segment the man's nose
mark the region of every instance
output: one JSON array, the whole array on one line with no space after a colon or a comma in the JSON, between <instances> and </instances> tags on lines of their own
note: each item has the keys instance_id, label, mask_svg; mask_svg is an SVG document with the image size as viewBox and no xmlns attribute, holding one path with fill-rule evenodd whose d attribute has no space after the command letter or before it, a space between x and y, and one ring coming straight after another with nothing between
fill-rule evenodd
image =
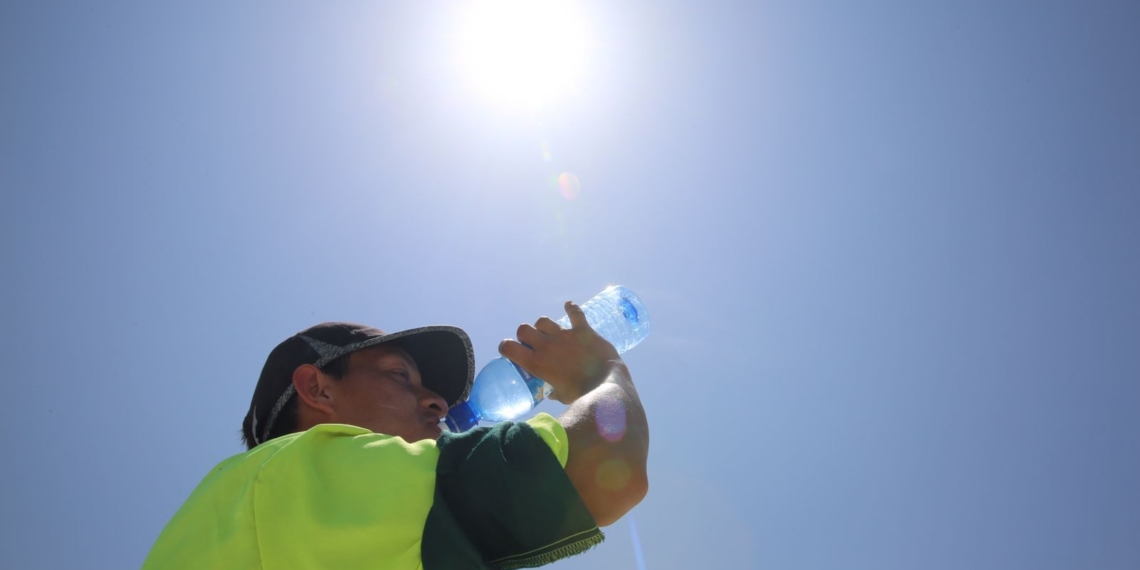
<instances>
[{"instance_id":1,"label":"man's nose","mask_svg":"<svg viewBox=\"0 0 1140 570\"><path fill-rule=\"evenodd\" d=\"M446 401L440 396L433 391L423 388L424 393L421 399L421 403L426 407L438 413L440 417L446 416L449 410L449 407Z\"/></svg>"}]
</instances>

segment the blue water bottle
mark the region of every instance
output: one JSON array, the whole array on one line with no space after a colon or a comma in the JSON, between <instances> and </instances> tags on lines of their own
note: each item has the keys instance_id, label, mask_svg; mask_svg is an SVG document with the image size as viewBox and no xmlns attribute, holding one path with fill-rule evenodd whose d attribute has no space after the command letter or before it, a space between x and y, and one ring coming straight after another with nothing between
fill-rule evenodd
<instances>
[{"instance_id":1,"label":"blue water bottle","mask_svg":"<svg viewBox=\"0 0 1140 570\"><path fill-rule=\"evenodd\" d=\"M445 421L451 432L461 432L472 428L480 421L497 422L516 419L529 411L552 392L552 386L535 377L504 357L497 357L488 363L476 376L469 399L451 408ZM630 290L622 286L611 286L580 306L590 326L601 336L611 343L619 353L623 353L637 345L647 336L650 326L649 316L640 299ZM563 328L570 328L569 317L564 317L556 322Z\"/></svg>"}]
</instances>

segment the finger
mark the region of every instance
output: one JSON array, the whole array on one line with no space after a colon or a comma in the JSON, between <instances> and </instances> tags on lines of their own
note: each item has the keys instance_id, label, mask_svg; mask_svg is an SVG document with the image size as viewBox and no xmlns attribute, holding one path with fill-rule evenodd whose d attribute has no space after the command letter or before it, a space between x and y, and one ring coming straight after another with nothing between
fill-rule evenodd
<instances>
[{"instance_id":1,"label":"finger","mask_svg":"<svg viewBox=\"0 0 1140 570\"><path fill-rule=\"evenodd\" d=\"M530 347L536 347L546 342L546 335L538 330L534 327L528 324L521 324L516 331L516 337L518 341Z\"/></svg>"},{"instance_id":2,"label":"finger","mask_svg":"<svg viewBox=\"0 0 1140 570\"><path fill-rule=\"evenodd\" d=\"M567 301L565 304L565 309L573 329L586 329L590 328L585 315L581 307L576 304L572 301Z\"/></svg>"},{"instance_id":3,"label":"finger","mask_svg":"<svg viewBox=\"0 0 1140 570\"><path fill-rule=\"evenodd\" d=\"M543 316L536 321L535 328L542 333L549 335L556 334L563 329L554 321L547 317Z\"/></svg>"},{"instance_id":4,"label":"finger","mask_svg":"<svg viewBox=\"0 0 1140 570\"><path fill-rule=\"evenodd\" d=\"M525 368L529 368L534 358L534 353L532 349L513 339L505 339L500 342L499 349L500 354L509 360Z\"/></svg>"}]
</instances>

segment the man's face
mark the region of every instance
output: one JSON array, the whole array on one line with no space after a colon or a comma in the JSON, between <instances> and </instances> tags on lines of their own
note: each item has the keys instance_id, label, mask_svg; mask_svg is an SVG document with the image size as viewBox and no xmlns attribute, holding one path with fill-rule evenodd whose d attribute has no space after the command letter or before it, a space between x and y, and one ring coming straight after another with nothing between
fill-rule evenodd
<instances>
[{"instance_id":1,"label":"man's face","mask_svg":"<svg viewBox=\"0 0 1140 570\"><path fill-rule=\"evenodd\" d=\"M328 384L328 388L333 398L334 416L333 421L366 428L374 432L401 437L409 442L437 438L443 433L438 423L448 412L447 403L437 394L424 387L418 368L410 356L401 349L382 345L351 353L348 372L343 377Z\"/></svg>"}]
</instances>

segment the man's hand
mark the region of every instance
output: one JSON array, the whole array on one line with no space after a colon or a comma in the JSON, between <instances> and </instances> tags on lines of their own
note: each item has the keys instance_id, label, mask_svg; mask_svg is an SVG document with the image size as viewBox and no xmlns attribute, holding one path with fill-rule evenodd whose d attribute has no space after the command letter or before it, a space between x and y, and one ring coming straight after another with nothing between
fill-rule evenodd
<instances>
[{"instance_id":1,"label":"man's hand","mask_svg":"<svg viewBox=\"0 0 1140 570\"><path fill-rule=\"evenodd\" d=\"M517 334L518 341L504 340L499 347L501 354L527 371L551 384L555 390L553 397L569 406L558 420L566 429L569 445L566 472L582 500L599 526L611 525L642 500L648 491L647 462L649 431L646 416L630 374L614 347L589 327L581 307L569 301L565 307L571 323L571 329L562 329L553 321L543 316L533 325L520 325Z\"/></svg>"},{"instance_id":2,"label":"man's hand","mask_svg":"<svg viewBox=\"0 0 1140 570\"><path fill-rule=\"evenodd\" d=\"M591 328L581 307L571 301L566 301L565 308L571 324L571 329L564 329L548 317L540 317L534 325L522 324L517 329L517 340L505 340L500 343L499 350L501 354L535 376L544 380L554 388L552 398L569 405L601 384L606 378L606 363L621 359L615 348Z\"/></svg>"}]
</instances>

